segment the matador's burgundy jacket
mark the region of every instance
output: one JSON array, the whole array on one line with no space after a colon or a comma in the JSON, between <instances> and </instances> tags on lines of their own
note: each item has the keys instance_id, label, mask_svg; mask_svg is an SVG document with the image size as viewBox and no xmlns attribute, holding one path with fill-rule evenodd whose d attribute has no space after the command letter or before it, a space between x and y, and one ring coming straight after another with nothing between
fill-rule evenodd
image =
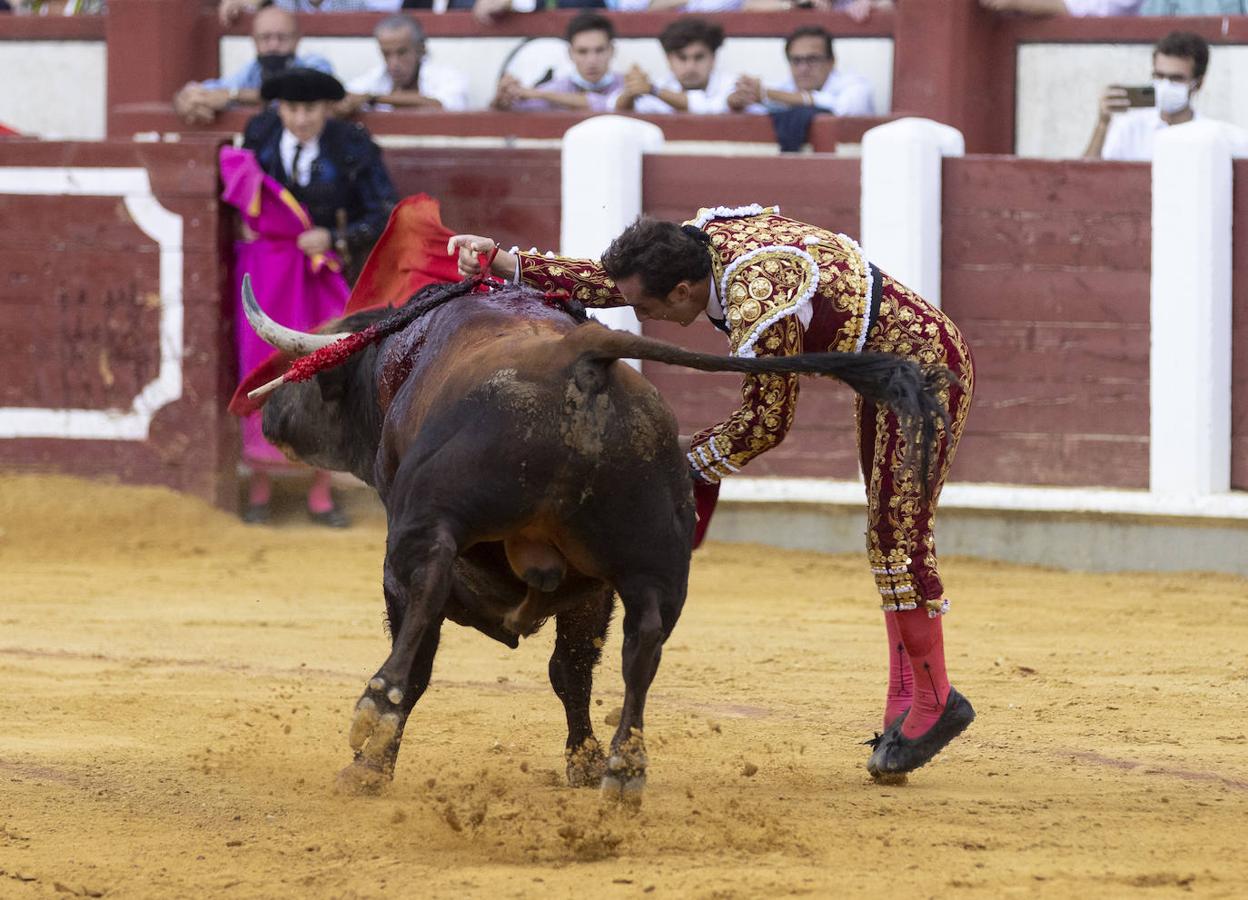
<instances>
[{"instance_id":1,"label":"matador's burgundy jacket","mask_svg":"<svg viewBox=\"0 0 1248 900\"><path fill-rule=\"evenodd\" d=\"M782 217L776 207L704 208L692 222L711 237L713 289L708 314L729 336L732 354L740 356L792 355L806 351L858 352L863 348L869 324L873 274L858 244L846 236ZM715 482L781 441L793 421L800 380L794 375L748 375L744 380L741 406L725 421L696 435L688 455L694 472L706 482ZM620 306L626 302L597 262L518 252L520 280L547 291L565 291L588 307Z\"/></svg>"}]
</instances>

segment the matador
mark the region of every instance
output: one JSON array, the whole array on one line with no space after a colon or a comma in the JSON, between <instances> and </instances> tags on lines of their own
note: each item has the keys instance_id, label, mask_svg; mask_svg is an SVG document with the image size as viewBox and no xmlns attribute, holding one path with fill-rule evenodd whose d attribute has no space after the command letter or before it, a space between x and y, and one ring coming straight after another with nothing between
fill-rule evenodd
<instances>
[{"instance_id":1,"label":"matador","mask_svg":"<svg viewBox=\"0 0 1248 900\"><path fill-rule=\"evenodd\" d=\"M894 412L858 396L856 406L858 445L868 504L867 557L884 609L890 661L882 734L872 740L868 770L879 781L895 780L929 761L970 724L975 714L968 700L948 683L941 625L950 604L938 571L933 526L937 501L965 423L975 383L971 353L958 328L943 312L869 262L858 244L850 237L782 216L777 207L705 208L683 225L643 217L624 231L598 261L499 249L489 238L461 234L450 240L463 274L478 274L481 254L492 254L491 272L546 291L565 292L588 307L632 306L639 319L659 319L689 325L704 314L727 336L732 354L743 357L829 351L876 351L900 355L926 367L945 366L955 376L941 389L940 400L949 414L948 426L939 428L930 484L907 465L903 430ZM740 405L727 419L688 438L687 456L694 480L716 484L783 440L793 421L800 389L797 375L746 375Z\"/></svg>"}]
</instances>

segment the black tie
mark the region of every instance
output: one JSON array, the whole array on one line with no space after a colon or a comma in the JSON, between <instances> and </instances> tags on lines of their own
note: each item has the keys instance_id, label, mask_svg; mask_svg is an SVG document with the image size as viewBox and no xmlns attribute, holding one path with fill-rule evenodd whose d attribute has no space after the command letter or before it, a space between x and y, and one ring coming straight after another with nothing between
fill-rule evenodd
<instances>
[{"instance_id":1,"label":"black tie","mask_svg":"<svg viewBox=\"0 0 1248 900\"><path fill-rule=\"evenodd\" d=\"M299 170L298 170L300 158L304 150L304 145L300 143L296 145L295 152L292 161L290 171L290 179L292 184L299 185Z\"/></svg>"}]
</instances>

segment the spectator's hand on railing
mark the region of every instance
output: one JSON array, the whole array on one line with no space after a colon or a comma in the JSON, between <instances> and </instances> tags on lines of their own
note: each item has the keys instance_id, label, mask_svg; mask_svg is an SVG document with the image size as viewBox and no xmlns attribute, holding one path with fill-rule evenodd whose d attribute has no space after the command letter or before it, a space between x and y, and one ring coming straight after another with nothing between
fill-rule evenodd
<instances>
[{"instance_id":1,"label":"spectator's hand on railing","mask_svg":"<svg viewBox=\"0 0 1248 900\"><path fill-rule=\"evenodd\" d=\"M740 111L751 105L763 102L763 90L761 79L747 75L743 75L738 78L733 91L727 99L728 106L735 111Z\"/></svg>"},{"instance_id":2,"label":"spectator's hand on railing","mask_svg":"<svg viewBox=\"0 0 1248 900\"><path fill-rule=\"evenodd\" d=\"M500 18L511 11L511 0L476 0L473 7L473 15L479 23L487 25L492 24L495 19Z\"/></svg>"},{"instance_id":3,"label":"spectator's hand on railing","mask_svg":"<svg viewBox=\"0 0 1248 900\"><path fill-rule=\"evenodd\" d=\"M624 94L634 98L640 96L651 93L653 89L652 83L647 73L634 63L624 76Z\"/></svg>"},{"instance_id":4,"label":"spectator's hand on railing","mask_svg":"<svg viewBox=\"0 0 1248 900\"><path fill-rule=\"evenodd\" d=\"M197 82L190 82L182 88L174 98L174 110L187 124L208 124L214 121L217 114L228 102L228 92L207 90ZM218 103L218 95L225 97L224 102Z\"/></svg>"},{"instance_id":5,"label":"spectator's hand on railing","mask_svg":"<svg viewBox=\"0 0 1248 900\"><path fill-rule=\"evenodd\" d=\"M499 110L506 110L511 108L518 100L523 99L523 86L517 78L510 74L504 74L500 79L492 105Z\"/></svg>"},{"instance_id":6,"label":"spectator's hand on railing","mask_svg":"<svg viewBox=\"0 0 1248 900\"><path fill-rule=\"evenodd\" d=\"M245 13L254 11L257 5L256 0L220 0L218 8L218 18L222 27L229 27Z\"/></svg>"},{"instance_id":7,"label":"spectator's hand on railing","mask_svg":"<svg viewBox=\"0 0 1248 900\"><path fill-rule=\"evenodd\" d=\"M1125 88L1117 86L1109 86L1100 98L1100 122L1107 122L1114 114L1128 110L1130 107Z\"/></svg>"}]
</instances>

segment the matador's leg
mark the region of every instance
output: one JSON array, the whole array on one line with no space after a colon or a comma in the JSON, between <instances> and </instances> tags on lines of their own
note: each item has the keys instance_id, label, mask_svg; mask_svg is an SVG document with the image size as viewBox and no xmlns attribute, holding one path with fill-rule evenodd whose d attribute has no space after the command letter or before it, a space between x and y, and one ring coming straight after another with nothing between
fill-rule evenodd
<instances>
[{"instance_id":1,"label":"matador's leg","mask_svg":"<svg viewBox=\"0 0 1248 900\"><path fill-rule=\"evenodd\" d=\"M864 418L874 411L875 429L870 466L863 464L868 481L869 516L868 553L886 614L892 620L889 631L899 639L913 671L913 700L910 708L893 723L875 749L868 767L874 775L903 773L923 765L968 725L975 715L969 703L949 684L944 655L942 618L949 606L937 568L933 527L936 503L963 428L973 386L973 367L960 336L948 320L943 320L939 343L939 357L963 382L946 388L941 398L951 416L951 428L941 430L935 450L935 477L927 492L902 462L906 451L899 422L890 410L863 406L864 434L869 431Z\"/></svg>"}]
</instances>

